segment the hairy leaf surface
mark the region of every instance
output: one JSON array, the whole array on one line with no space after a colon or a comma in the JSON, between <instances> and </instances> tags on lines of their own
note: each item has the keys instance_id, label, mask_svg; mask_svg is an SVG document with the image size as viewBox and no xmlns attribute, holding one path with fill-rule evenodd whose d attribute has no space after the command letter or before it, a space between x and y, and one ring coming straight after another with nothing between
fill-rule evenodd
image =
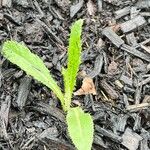
<instances>
[{"instance_id":1,"label":"hairy leaf surface","mask_svg":"<svg viewBox=\"0 0 150 150\"><path fill-rule=\"evenodd\" d=\"M67 69L63 69L62 73L63 73L64 78L65 90L65 103L66 109L67 111L70 107L71 99L75 84L76 84L76 79L77 73L79 69L79 66L81 62L81 45L82 47L81 40L81 36L83 21L84 20L80 19L73 24L71 28L71 32L69 41L68 56L68 60Z\"/></svg>"},{"instance_id":2,"label":"hairy leaf surface","mask_svg":"<svg viewBox=\"0 0 150 150\"><path fill-rule=\"evenodd\" d=\"M30 52L30 50L23 44L19 43L15 41L6 41L3 46L2 50L2 54L11 62L15 64L21 68L23 70L29 75L30 75L51 89L61 101L63 108L64 106L63 94L61 91L56 82L52 77L49 72L49 71L46 67L41 59L36 55Z\"/></svg>"},{"instance_id":3,"label":"hairy leaf surface","mask_svg":"<svg viewBox=\"0 0 150 150\"><path fill-rule=\"evenodd\" d=\"M93 139L93 133L94 131L93 126L93 122L91 117L90 114L86 113L84 113L82 109L78 107L74 108L70 108L67 115L67 119L68 131L71 138L73 142L78 150L91 150Z\"/></svg>"}]
</instances>

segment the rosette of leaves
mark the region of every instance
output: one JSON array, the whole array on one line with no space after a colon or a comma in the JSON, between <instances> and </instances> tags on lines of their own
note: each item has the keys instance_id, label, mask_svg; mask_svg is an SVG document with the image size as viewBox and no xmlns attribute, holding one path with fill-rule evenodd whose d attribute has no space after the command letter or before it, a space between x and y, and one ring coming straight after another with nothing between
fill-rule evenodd
<instances>
[{"instance_id":1,"label":"rosette of leaves","mask_svg":"<svg viewBox=\"0 0 150 150\"><path fill-rule=\"evenodd\" d=\"M81 36L83 21L84 20L80 19L74 23L71 28L70 39L69 38L68 58L67 69L63 68L62 71L64 82L65 92L63 93L59 86L58 86L56 81L53 78L46 66L45 66L43 61L36 55L31 52L23 43L19 43L13 40L7 41L3 44L2 51L1 50L2 55L10 61L10 62L15 64L25 71L26 73L45 85L53 91L60 101L63 109L67 114L66 117L66 122L68 127L68 131L71 138L74 144L78 150L90 150L92 146L93 138L93 131L94 133L92 117L88 113L84 113L84 111L79 107L73 107L75 108L70 107L73 91L76 84L76 79L79 68L79 66L81 62L81 53L82 47Z\"/></svg>"}]
</instances>

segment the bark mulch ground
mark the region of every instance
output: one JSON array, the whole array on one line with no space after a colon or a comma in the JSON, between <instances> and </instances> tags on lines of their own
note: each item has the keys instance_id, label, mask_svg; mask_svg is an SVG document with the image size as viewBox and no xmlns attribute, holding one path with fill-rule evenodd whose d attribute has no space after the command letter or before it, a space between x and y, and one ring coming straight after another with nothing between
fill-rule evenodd
<instances>
[{"instance_id":1,"label":"bark mulch ground","mask_svg":"<svg viewBox=\"0 0 150 150\"><path fill-rule=\"evenodd\" d=\"M61 87L63 83L61 72L62 66L66 66L67 58L67 50L70 25L76 20L80 18L84 18L84 22L82 38L83 40L82 63L79 70L84 72L93 79L97 92L96 96L91 94L80 96L74 96L73 100L81 105L84 110L92 115L94 122L95 130L93 146L93 150L150 150L150 0L73 0L75 1L64 0L0 0L0 50L2 46L2 43L8 39L13 39L19 42L23 41L32 51L41 57ZM25 73L16 66L12 64L0 55L0 150L55 150L71 150L75 149L66 131L67 129L65 122L65 115L62 110L59 102L53 93L49 89L25 74ZM78 78L77 83L76 90L81 87L82 79Z\"/></svg>"}]
</instances>

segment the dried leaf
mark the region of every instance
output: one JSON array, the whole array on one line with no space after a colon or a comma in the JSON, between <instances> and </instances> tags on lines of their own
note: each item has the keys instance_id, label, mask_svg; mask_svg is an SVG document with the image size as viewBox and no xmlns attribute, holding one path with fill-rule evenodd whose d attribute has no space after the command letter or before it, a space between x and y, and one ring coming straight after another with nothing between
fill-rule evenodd
<instances>
[{"instance_id":1,"label":"dried leaf","mask_svg":"<svg viewBox=\"0 0 150 150\"><path fill-rule=\"evenodd\" d=\"M115 32L119 31L120 29L120 24L117 23L116 20L113 19L108 22L108 26Z\"/></svg>"},{"instance_id":2,"label":"dried leaf","mask_svg":"<svg viewBox=\"0 0 150 150\"><path fill-rule=\"evenodd\" d=\"M87 4L87 10L89 14L90 15L94 15L96 10L96 9L92 1L90 0L89 0Z\"/></svg>"},{"instance_id":3,"label":"dried leaf","mask_svg":"<svg viewBox=\"0 0 150 150\"><path fill-rule=\"evenodd\" d=\"M111 26L111 27L114 32L118 32L120 29L120 24L115 24Z\"/></svg>"},{"instance_id":4,"label":"dried leaf","mask_svg":"<svg viewBox=\"0 0 150 150\"><path fill-rule=\"evenodd\" d=\"M78 73L78 78L81 78L82 79L86 77L87 75L85 71L83 70L79 72Z\"/></svg>"},{"instance_id":5,"label":"dried leaf","mask_svg":"<svg viewBox=\"0 0 150 150\"><path fill-rule=\"evenodd\" d=\"M74 95L82 95L91 94L96 95L96 91L95 86L93 82L92 78L88 77L85 77L82 82L82 85L80 89L75 92L74 91Z\"/></svg>"}]
</instances>

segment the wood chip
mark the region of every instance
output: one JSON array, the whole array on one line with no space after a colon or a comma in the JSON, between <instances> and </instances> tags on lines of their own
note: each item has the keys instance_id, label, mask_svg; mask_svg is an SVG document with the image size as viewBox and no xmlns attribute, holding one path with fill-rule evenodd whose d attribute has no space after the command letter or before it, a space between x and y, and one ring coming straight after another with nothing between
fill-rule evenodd
<instances>
[{"instance_id":1,"label":"wood chip","mask_svg":"<svg viewBox=\"0 0 150 150\"><path fill-rule=\"evenodd\" d=\"M110 75L114 75L116 73L118 66L119 65L115 62L113 61L109 64L108 69L108 74Z\"/></svg>"},{"instance_id":2,"label":"wood chip","mask_svg":"<svg viewBox=\"0 0 150 150\"><path fill-rule=\"evenodd\" d=\"M36 105L31 107L33 108L32 109L39 112L40 113L49 115L54 117L58 119L63 122L65 122L65 116L61 110L55 107L49 105L45 103L39 102L41 103L36 103Z\"/></svg>"},{"instance_id":3,"label":"wood chip","mask_svg":"<svg viewBox=\"0 0 150 150\"><path fill-rule=\"evenodd\" d=\"M140 145L139 149L142 150L149 150L148 144L149 142L150 133L144 129L142 127L141 132L140 137L141 135L143 139L140 141Z\"/></svg>"},{"instance_id":4,"label":"wood chip","mask_svg":"<svg viewBox=\"0 0 150 150\"><path fill-rule=\"evenodd\" d=\"M87 4L87 10L89 14L90 15L94 15L96 10L96 9L93 2L91 1L93 0L89 0Z\"/></svg>"},{"instance_id":5,"label":"wood chip","mask_svg":"<svg viewBox=\"0 0 150 150\"><path fill-rule=\"evenodd\" d=\"M124 34L125 33L135 30L133 29L136 29L146 24L146 22L145 18L141 16L136 16L138 17L135 17L132 19L121 24L120 23L120 27Z\"/></svg>"},{"instance_id":6,"label":"wood chip","mask_svg":"<svg viewBox=\"0 0 150 150\"><path fill-rule=\"evenodd\" d=\"M109 97L110 98L113 100L114 100L118 99L119 95L118 94L111 85L108 84L105 80L101 80L100 83L101 87L102 87Z\"/></svg>"},{"instance_id":7,"label":"wood chip","mask_svg":"<svg viewBox=\"0 0 150 150\"><path fill-rule=\"evenodd\" d=\"M117 120L115 122L116 127L116 131L123 132L124 132L127 122L128 116L126 115L120 114L117 116Z\"/></svg>"},{"instance_id":8,"label":"wood chip","mask_svg":"<svg viewBox=\"0 0 150 150\"><path fill-rule=\"evenodd\" d=\"M83 6L83 2L85 1L81 0L79 1L80 2L76 4L71 6L70 9L70 17L73 18L78 12L82 7Z\"/></svg>"},{"instance_id":9,"label":"wood chip","mask_svg":"<svg viewBox=\"0 0 150 150\"><path fill-rule=\"evenodd\" d=\"M94 138L94 144L100 145L102 147L106 149L108 149L108 146L104 143L103 138L99 137L101 136L95 135Z\"/></svg>"},{"instance_id":10,"label":"wood chip","mask_svg":"<svg viewBox=\"0 0 150 150\"><path fill-rule=\"evenodd\" d=\"M133 19L134 18L139 14L140 10L137 10L137 7L131 7L130 12L130 18Z\"/></svg>"},{"instance_id":11,"label":"wood chip","mask_svg":"<svg viewBox=\"0 0 150 150\"><path fill-rule=\"evenodd\" d=\"M48 28L50 27L46 25L48 24L46 24L42 21L40 19L36 18L37 23L42 27L44 31L49 37L51 40L53 37L54 41L55 41L61 45L63 45L63 43L61 39L57 36L56 35L51 29L52 28ZM56 44L56 43L55 42L55 44Z\"/></svg>"},{"instance_id":12,"label":"wood chip","mask_svg":"<svg viewBox=\"0 0 150 150\"><path fill-rule=\"evenodd\" d=\"M139 143L142 139L142 137L136 133L135 132L131 132L133 131L129 128L128 127L122 137L123 139L122 145L123 145L130 150L137 150L139 145Z\"/></svg>"},{"instance_id":13,"label":"wood chip","mask_svg":"<svg viewBox=\"0 0 150 150\"><path fill-rule=\"evenodd\" d=\"M100 49L104 46L104 42L100 37L99 39L96 46L97 46L98 49Z\"/></svg>"},{"instance_id":14,"label":"wood chip","mask_svg":"<svg viewBox=\"0 0 150 150\"><path fill-rule=\"evenodd\" d=\"M113 31L110 27L105 27L107 28L103 29L102 34L106 36L115 46L119 48L123 43L124 45L124 41Z\"/></svg>"},{"instance_id":15,"label":"wood chip","mask_svg":"<svg viewBox=\"0 0 150 150\"><path fill-rule=\"evenodd\" d=\"M146 108L150 107L150 103L140 103L142 104L131 105L127 106L127 108L126 109L131 112L136 112L143 109L148 109Z\"/></svg>"},{"instance_id":16,"label":"wood chip","mask_svg":"<svg viewBox=\"0 0 150 150\"><path fill-rule=\"evenodd\" d=\"M141 44L141 48L145 50L146 52L150 53L150 46L145 46Z\"/></svg>"},{"instance_id":17,"label":"wood chip","mask_svg":"<svg viewBox=\"0 0 150 150\"><path fill-rule=\"evenodd\" d=\"M123 50L131 54L144 60L150 62L150 56L138 50L137 49L130 46L126 44L123 44L121 48Z\"/></svg>"},{"instance_id":18,"label":"wood chip","mask_svg":"<svg viewBox=\"0 0 150 150\"><path fill-rule=\"evenodd\" d=\"M20 109L22 109L25 105L28 95L30 90L31 82L32 79L29 77L25 76L22 80L19 87L18 92L18 96L16 101L17 105L19 108Z\"/></svg>"},{"instance_id":19,"label":"wood chip","mask_svg":"<svg viewBox=\"0 0 150 150\"><path fill-rule=\"evenodd\" d=\"M1 0L1 5L0 6L7 7L9 7L9 9L12 5L12 0Z\"/></svg>"},{"instance_id":20,"label":"wood chip","mask_svg":"<svg viewBox=\"0 0 150 150\"><path fill-rule=\"evenodd\" d=\"M150 83L150 77L147 77L147 78L141 81L138 85L141 86L146 85L144 84Z\"/></svg>"},{"instance_id":21,"label":"wood chip","mask_svg":"<svg viewBox=\"0 0 150 150\"><path fill-rule=\"evenodd\" d=\"M150 103L150 95L145 95L144 99L143 99L142 103Z\"/></svg>"},{"instance_id":22,"label":"wood chip","mask_svg":"<svg viewBox=\"0 0 150 150\"><path fill-rule=\"evenodd\" d=\"M16 19L16 18L11 15L7 13L5 13L4 16L4 18L8 19L8 20L18 26L22 25L21 24L21 22Z\"/></svg>"},{"instance_id":23,"label":"wood chip","mask_svg":"<svg viewBox=\"0 0 150 150\"><path fill-rule=\"evenodd\" d=\"M103 59L103 55L101 54L99 54L96 59L94 65L94 69L87 75L92 78L93 78L100 74L104 61Z\"/></svg>"},{"instance_id":24,"label":"wood chip","mask_svg":"<svg viewBox=\"0 0 150 150\"><path fill-rule=\"evenodd\" d=\"M48 2L48 6L50 2L54 3L52 2L55 1L55 2L58 6L60 8L65 12L68 11L71 1L69 0L57 0L50 1L48 0L47 4Z\"/></svg>"},{"instance_id":25,"label":"wood chip","mask_svg":"<svg viewBox=\"0 0 150 150\"><path fill-rule=\"evenodd\" d=\"M120 80L131 87L132 87L133 82L132 79L133 78L130 78L124 75L121 75Z\"/></svg>"},{"instance_id":26,"label":"wood chip","mask_svg":"<svg viewBox=\"0 0 150 150\"><path fill-rule=\"evenodd\" d=\"M135 36L133 32L131 33L130 33L126 35L127 43L131 46L136 47L138 44Z\"/></svg>"},{"instance_id":27,"label":"wood chip","mask_svg":"<svg viewBox=\"0 0 150 150\"><path fill-rule=\"evenodd\" d=\"M74 91L74 95L84 95L91 94L96 95L96 91L95 86L93 82L92 78L88 77L85 77L82 82L82 85L80 89L75 92Z\"/></svg>"},{"instance_id":28,"label":"wood chip","mask_svg":"<svg viewBox=\"0 0 150 150\"><path fill-rule=\"evenodd\" d=\"M123 88L123 84L119 81L121 80L115 80L115 84L118 88L122 89L120 88Z\"/></svg>"},{"instance_id":29,"label":"wood chip","mask_svg":"<svg viewBox=\"0 0 150 150\"><path fill-rule=\"evenodd\" d=\"M18 5L24 8L29 8L33 6L27 1L29 0L13 0L13 4Z\"/></svg>"},{"instance_id":30,"label":"wood chip","mask_svg":"<svg viewBox=\"0 0 150 150\"><path fill-rule=\"evenodd\" d=\"M134 94L135 104L139 104L141 99L142 90L142 86L138 87L140 86L137 86Z\"/></svg>"},{"instance_id":31,"label":"wood chip","mask_svg":"<svg viewBox=\"0 0 150 150\"><path fill-rule=\"evenodd\" d=\"M125 8L118 10L114 12L116 20L117 19L118 19L124 16L129 14L131 8L129 7L125 7Z\"/></svg>"},{"instance_id":32,"label":"wood chip","mask_svg":"<svg viewBox=\"0 0 150 150\"><path fill-rule=\"evenodd\" d=\"M4 139L8 139L7 128L8 122L8 118L10 107L11 102L11 98L8 94L8 97L7 95L5 101L3 101L1 102L0 117L0 137L3 137Z\"/></svg>"},{"instance_id":33,"label":"wood chip","mask_svg":"<svg viewBox=\"0 0 150 150\"><path fill-rule=\"evenodd\" d=\"M136 4L137 7L140 8L150 8L150 1L148 0L139 0Z\"/></svg>"},{"instance_id":34,"label":"wood chip","mask_svg":"<svg viewBox=\"0 0 150 150\"><path fill-rule=\"evenodd\" d=\"M95 130L104 136L105 136L109 138L115 142L120 143L122 142L122 137L121 137L114 133L110 131L100 127L101 126L95 125Z\"/></svg>"},{"instance_id":35,"label":"wood chip","mask_svg":"<svg viewBox=\"0 0 150 150\"><path fill-rule=\"evenodd\" d=\"M101 12L103 9L103 0L97 0L98 8L98 12Z\"/></svg>"},{"instance_id":36,"label":"wood chip","mask_svg":"<svg viewBox=\"0 0 150 150\"><path fill-rule=\"evenodd\" d=\"M126 108L129 106L129 103L127 95L124 93L123 94L123 101Z\"/></svg>"},{"instance_id":37,"label":"wood chip","mask_svg":"<svg viewBox=\"0 0 150 150\"><path fill-rule=\"evenodd\" d=\"M2 21L4 17L4 14L0 13L0 21Z\"/></svg>"},{"instance_id":38,"label":"wood chip","mask_svg":"<svg viewBox=\"0 0 150 150\"><path fill-rule=\"evenodd\" d=\"M54 127L50 127L46 129L40 134L38 136L39 139L48 138L46 139L56 138L59 134L58 130L57 129L55 125Z\"/></svg>"}]
</instances>

